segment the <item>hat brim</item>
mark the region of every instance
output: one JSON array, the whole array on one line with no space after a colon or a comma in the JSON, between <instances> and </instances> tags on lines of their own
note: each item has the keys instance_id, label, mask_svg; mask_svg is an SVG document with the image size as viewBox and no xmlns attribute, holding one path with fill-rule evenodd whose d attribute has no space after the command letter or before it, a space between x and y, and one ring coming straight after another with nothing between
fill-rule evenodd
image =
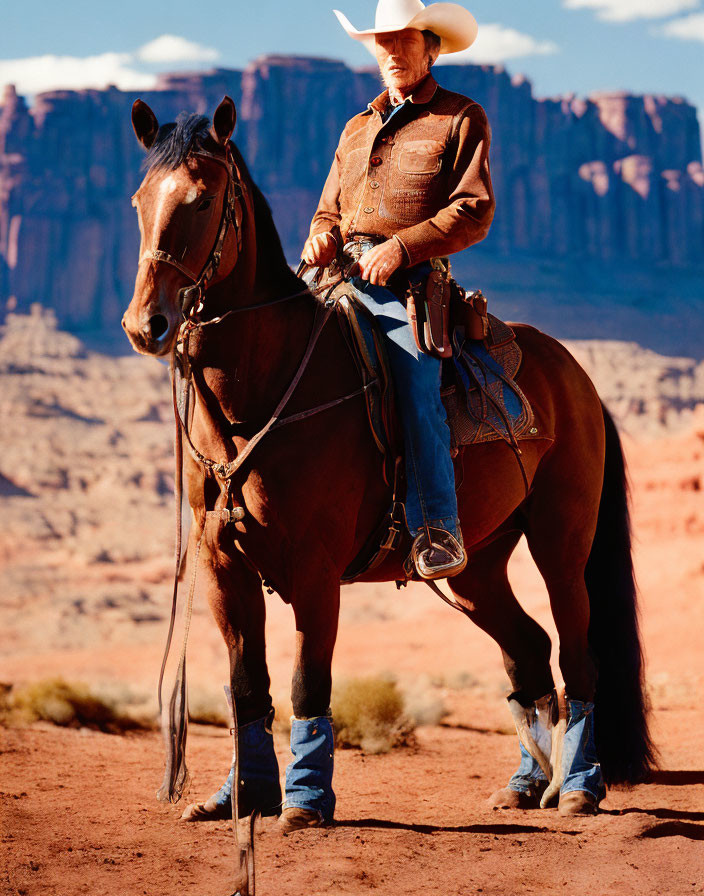
<instances>
[{"instance_id":1,"label":"hat brim","mask_svg":"<svg viewBox=\"0 0 704 896\"><path fill-rule=\"evenodd\" d=\"M371 53L375 56L376 35L413 28L420 30L432 30L441 40L440 53L452 53L467 49L475 41L478 31L478 25L473 15L459 4L438 2L431 4L416 15L407 23L392 28L359 30L354 27L340 10L333 10L338 20L348 35L364 44Z\"/></svg>"}]
</instances>

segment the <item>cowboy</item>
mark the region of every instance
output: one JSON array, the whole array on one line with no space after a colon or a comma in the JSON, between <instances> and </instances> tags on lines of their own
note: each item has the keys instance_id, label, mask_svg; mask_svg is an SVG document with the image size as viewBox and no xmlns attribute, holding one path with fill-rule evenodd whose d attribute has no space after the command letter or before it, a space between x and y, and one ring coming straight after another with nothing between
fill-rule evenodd
<instances>
[{"instance_id":1,"label":"cowboy","mask_svg":"<svg viewBox=\"0 0 704 896\"><path fill-rule=\"evenodd\" d=\"M341 12L334 11L346 32L375 55L386 90L345 126L301 256L309 266L326 267L340 250L358 259L359 274L351 280L360 301L372 312L385 335L404 432L407 489L406 520L414 542L412 556L420 577L431 579L459 574L467 564L458 517L449 429L440 395L441 360L418 350L402 299L409 285L424 284L433 268L430 260L452 254L480 241L488 233L495 207L489 167L490 128L483 107L467 97L441 88L429 71L439 54L463 50L474 42L478 28L473 15L456 3L438 3L425 7L421 0L379 0L374 28L358 32Z\"/></svg>"}]
</instances>

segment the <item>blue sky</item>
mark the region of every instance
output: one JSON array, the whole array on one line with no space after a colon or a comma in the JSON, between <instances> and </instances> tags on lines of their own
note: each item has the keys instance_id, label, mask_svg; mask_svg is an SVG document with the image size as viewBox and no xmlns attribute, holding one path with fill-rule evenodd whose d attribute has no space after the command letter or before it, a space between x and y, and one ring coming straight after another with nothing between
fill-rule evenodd
<instances>
[{"instance_id":1,"label":"blue sky","mask_svg":"<svg viewBox=\"0 0 704 896\"><path fill-rule=\"evenodd\" d=\"M373 63L367 51L343 32L332 13L333 5L341 9L359 29L372 26L376 0L289 0L204 0L199 5L188 0L119 0L110 4L96 0L34 0L2 9L0 16L0 83L17 82L20 92L31 93L52 87L103 86L110 82L124 88L147 87L157 71L218 66L243 67L259 54L279 52L339 58L354 66ZM463 4L475 14L481 28L478 42L467 52L466 61L503 63L511 73L523 73L532 80L537 97L570 92L585 95L594 90L613 89L682 95L704 110L704 0L476 0Z\"/></svg>"}]
</instances>

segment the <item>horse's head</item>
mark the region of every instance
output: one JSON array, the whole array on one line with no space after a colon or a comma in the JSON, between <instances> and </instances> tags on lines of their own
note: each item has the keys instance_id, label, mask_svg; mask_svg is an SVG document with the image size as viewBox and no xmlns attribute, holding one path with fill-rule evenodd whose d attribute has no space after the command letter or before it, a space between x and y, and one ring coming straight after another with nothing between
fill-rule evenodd
<instances>
[{"instance_id":1,"label":"horse's head","mask_svg":"<svg viewBox=\"0 0 704 896\"><path fill-rule=\"evenodd\" d=\"M232 272L241 250L244 201L240 175L231 153L229 141L235 125L236 113L233 101L226 96L216 110L211 126L207 118L196 115L181 115L175 123L159 127L156 117L147 104L138 99L132 107L132 123L138 139L148 151L146 162L147 174L132 200L138 214L141 239L139 264L133 297L123 317L122 324L135 350L145 354L165 355L172 347L183 318L194 309L198 312L206 287L222 280Z\"/></svg>"}]
</instances>

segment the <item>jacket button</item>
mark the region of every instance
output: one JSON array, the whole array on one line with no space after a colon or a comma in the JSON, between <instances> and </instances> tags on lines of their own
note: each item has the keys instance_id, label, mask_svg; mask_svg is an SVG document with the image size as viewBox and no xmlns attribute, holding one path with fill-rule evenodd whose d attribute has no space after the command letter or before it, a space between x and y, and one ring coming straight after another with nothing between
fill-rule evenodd
<instances>
[{"instance_id":1,"label":"jacket button","mask_svg":"<svg viewBox=\"0 0 704 896\"><path fill-rule=\"evenodd\" d=\"M373 189L377 189L380 185L381 184L377 181L374 180L370 182L370 187Z\"/></svg>"},{"instance_id":2,"label":"jacket button","mask_svg":"<svg viewBox=\"0 0 704 896\"><path fill-rule=\"evenodd\" d=\"M379 167L382 163L382 158L379 156L373 156L370 160L370 164L374 167Z\"/></svg>"},{"instance_id":3,"label":"jacket button","mask_svg":"<svg viewBox=\"0 0 704 896\"><path fill-rule=\"evenodd\" d=\"M370 214L374 212L374 208L372 207L365 207L363 211L368 214Z\"/></svg>"}]
</instances>

